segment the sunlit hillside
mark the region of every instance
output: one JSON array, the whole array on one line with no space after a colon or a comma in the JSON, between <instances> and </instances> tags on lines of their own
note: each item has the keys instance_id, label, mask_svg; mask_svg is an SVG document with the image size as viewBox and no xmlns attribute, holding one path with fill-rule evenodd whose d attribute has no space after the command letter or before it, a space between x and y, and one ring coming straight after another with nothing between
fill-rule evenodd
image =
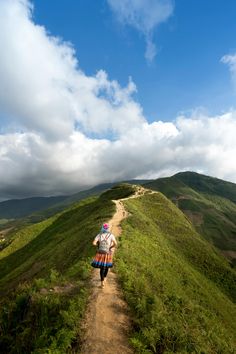
<instances>
[{"instance_id":1,"label":"sunlit hillside","mask_svg":"<svg viewBox=\"0 0 236 354\"><path fill-rule=\"evenodd\" d=\"M163 193L177 206L182 210L195 227L197 231L203 235L206 239L222 251L223 254L236 264L236 184L211 177L191 172L180 173L168 178L161 178L147 184L146 186L154 190L157 190Z\"/></svg>"}]
</instances>

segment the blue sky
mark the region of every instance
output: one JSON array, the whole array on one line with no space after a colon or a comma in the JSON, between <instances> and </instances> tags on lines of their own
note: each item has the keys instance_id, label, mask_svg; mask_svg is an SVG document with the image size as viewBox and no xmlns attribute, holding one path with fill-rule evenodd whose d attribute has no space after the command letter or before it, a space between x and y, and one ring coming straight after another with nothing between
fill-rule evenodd
<instances>
[{"instance_id":1,"label":"blue sky","mask_svg":"<svg viewBox=\"0 0 236 354\"><path fill-rule=\"evenodd\" d=\"M236 2L232 0L69 0L52 1L31 0L0 0L0 200L33 196L71 194L101 183L140 178L155 178L172 175L177 172L189 170L236 182L236 102Z\"/></svg>"},{"instance_id":2,"label":"blue sky","mask_svg":"<svg viewBox=\"0 0 236 354\"><path fill-rule=\"evenodd\" d=\"M234 105L235 97L227 67L220 62L223 55L236 52L235 36L236 32L236 2L232 0L180 0L176 0L173 14L166 22L155 28L154 37L158 53L151 64L147 63L144 56L145 48L145 42L142 34L132 27L119 24L106 1L102 0L61 0L57 2L49 1L34 0L35 7L34 18L36 22L45 26L52 35L60 36L65 40L70 41L75 48L81 68L88 74L95 74L98 69L105 69L110 78L118 80L121 84L125 85L130 75L138 88L137 98L142 105L146 116L150 122L159 118L166 121L174 119L179 112L191 110L198 107L205 107L210 114L217 114L227 110Z\"/></svg>"}]
</instances>

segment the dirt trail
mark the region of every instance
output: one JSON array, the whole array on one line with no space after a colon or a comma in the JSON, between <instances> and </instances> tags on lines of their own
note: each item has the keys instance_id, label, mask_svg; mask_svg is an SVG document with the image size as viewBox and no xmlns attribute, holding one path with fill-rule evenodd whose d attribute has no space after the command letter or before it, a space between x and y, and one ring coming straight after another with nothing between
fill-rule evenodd
<instances>
[{"instance_id":1,"label":"dirt trail","mask_svg":"<svg viewBox=\"0 0 236 354\"><path fill-rule=\"evenodd\" d=\"M84 323L85 336L81 351L82 354L129 354L133 353L128 341L128 337L131 326L126 304L122 297L122 293L118 285L116 274L111 270L109 271L106 284L104 288L100 288L99 269L94 269L92 277L92 283L93 291L89 303ZM137 187L134 195L130 197L114 201L117 209L113 217L109 222L110 226L110 231L118 238L122 231L120 224L122 220L128 216L128 215L121 200L136 198L143 195L147 190L141 187Z\"/></svg>"}]
</instances>

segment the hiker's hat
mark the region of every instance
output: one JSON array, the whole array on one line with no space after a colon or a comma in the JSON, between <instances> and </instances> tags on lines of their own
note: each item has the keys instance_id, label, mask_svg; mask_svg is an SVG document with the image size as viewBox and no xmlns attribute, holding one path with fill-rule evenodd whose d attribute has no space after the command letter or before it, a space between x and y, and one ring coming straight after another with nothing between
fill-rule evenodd
<instances>
[{"instance_id":1,"label":"hiker's hat","mask_svg":"<svg viewBox=\"0 0 236 354\"><path fill-rule=\"evenodd\" d=\"M108 223L104 223L102 226L102 230L104 231L108 231L109 227L109 224Z\"/></svg>"}]
</instances>

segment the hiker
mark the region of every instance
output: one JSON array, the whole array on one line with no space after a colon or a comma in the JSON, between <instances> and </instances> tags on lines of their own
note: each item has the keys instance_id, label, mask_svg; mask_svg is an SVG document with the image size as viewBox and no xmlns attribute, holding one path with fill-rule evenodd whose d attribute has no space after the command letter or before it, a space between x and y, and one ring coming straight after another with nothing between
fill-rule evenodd
<instances>
[{"instance_id":1,"label":"hiker","mask_svg":"<svg viewBox=\"0 0 236 354\"><path fill-rule=\"evenodd\" d=\"M113 256L114 248L117 244L115 237L112 233L109 232L109 226L106 222L102 226L101 231L95 238L93 242L93 246L98 246L98 249L96 255L91 264L94 268L100 268L101 287L104 287L104 283L106 280L109 268L113 266L112 260Z\"/></svg>"}]
</instances>

